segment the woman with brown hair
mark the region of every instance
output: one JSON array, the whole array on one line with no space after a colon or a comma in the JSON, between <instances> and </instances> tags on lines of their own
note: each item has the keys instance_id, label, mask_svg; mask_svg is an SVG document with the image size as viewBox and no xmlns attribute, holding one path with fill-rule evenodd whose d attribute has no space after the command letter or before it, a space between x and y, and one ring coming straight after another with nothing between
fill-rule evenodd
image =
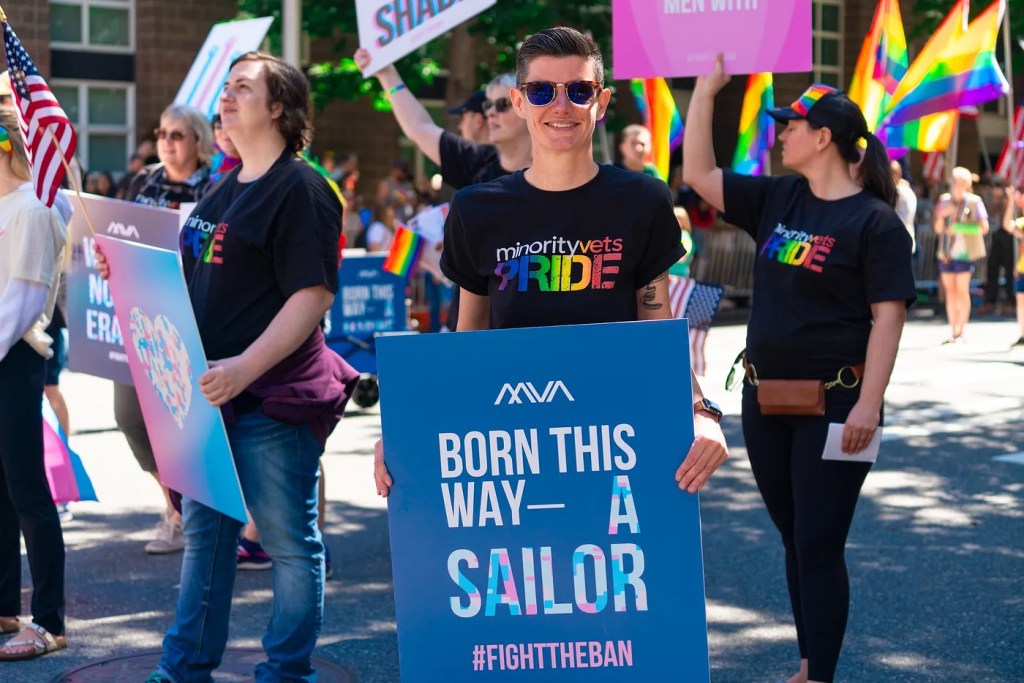
<instances>
[{"instance_id":1,"label":"woman with brown hair","mask_svg":"<svg viewBox=\"0 0 1024 683\"><path fill-rule=\"evenodd\" d=\"M56 210L49 209L36 196L28 160L14 109L2 108L0 112L0 633L18 632L0 648L0 660L30 659L66 647L64 615L64 574L65 552L58 512L52 499L44 468L41 401L44 382L44 362L52 353L44 329L55 304L62 255L66 238L66 226ZM22 627L17 615L21 613L21 536L25 542L34 587L31 600L32 623Z\"/></svg>"},{"instance_id":2,"label":"woman with brown hair","mask_svg":"<svg viewBox=\"0 0 1024 683\"><path fill-rule=\"evenodd\" d=\"M273 558L273 614L262 642L267 659L256 666L256 681L314 681L311 657L323 617L325 552L316 517L319 458L359 375L327 348L319 323L331 306L338 284L338 247L342 207L332 187L297 154L308 145L312 130L312 108L308 83L301 71L270 55L254 52L239 56L232 64L219 101L223 125L238 151L242 163L224 176L196 207L181 234L180 248L190 299L210 368L198 378L199 389L212 406L224 408L227 433L245 500L266 552ZM185 496L182 502L185 543L176 616L164 639L162 658L149 683L208 681L221 661L227 642L240 522ZM217 225L216 235L196 254L191 247L203 225ZM108 274L105 259L96 258L102 274Z\"/></svg>"},{"instance_id":3,"label":"woman with brown hair","mask_svg":"<svg viewBox=\"0 0 1024 683\"><path fill-rule=\"evenodd\" d=\"M718 168L711 141L715 96L729 82L720 54L711 74L698 78L689 107L684 143L684 181L756 241L752 314L747 333L747 378L743 393L743 432L753 476L784 547L787 581L800 654L800 667L787 683L833 682L847 623L850 600L844 549L860 491L873 461L853 456L866 450L881 423L883 398L894 364L908 308L916 295L911 263L911 239L893 208L897 195L884 145L869 131L862 112L844 93L826 85L814 84L789 106L768 111L782 125L782 164L796 174L779 177L749 177ZM830 425L841 426L841 460L823 458ZM858 178L851 176L851 165L859 164Z\"/></svg>"}]
</instances>

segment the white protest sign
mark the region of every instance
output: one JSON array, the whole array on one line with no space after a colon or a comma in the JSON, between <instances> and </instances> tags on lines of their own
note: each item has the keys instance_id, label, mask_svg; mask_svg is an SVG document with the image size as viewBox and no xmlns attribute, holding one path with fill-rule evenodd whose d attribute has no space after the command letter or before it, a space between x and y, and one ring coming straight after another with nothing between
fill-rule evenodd
<instances>
[{"instance_id":1,"label":"white protest sign","mask_svg":"<svg viewBox=\"0 0 1024 683\"><path fill-rule=\"evenodd\" d=\"M370 76L435 38L448 32L463 22L495 4L496 0L356 0L360 46L368 50L372 56L364 75Z\"/></svg>"},{"instance_id":2,"label":"white protest sign","mask_svg":"<svg viewBox=\"0 0 1024 683\"><path fill-rule=\"evenodd\" d=\"M253 19L220 23L213 26L190 69L174 100L174 104L184 104L196 109L210 120L216 112L219 96L233 60L245 53L259 48L273 21L272 16Z\"/></svg>"}]
</instances>

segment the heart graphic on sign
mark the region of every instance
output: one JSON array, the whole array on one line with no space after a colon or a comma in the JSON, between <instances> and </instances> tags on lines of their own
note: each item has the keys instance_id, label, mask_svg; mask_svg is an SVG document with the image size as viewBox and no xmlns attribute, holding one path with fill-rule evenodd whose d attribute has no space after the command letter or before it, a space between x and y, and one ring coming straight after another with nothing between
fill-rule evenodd
<instances>
[{"instance_id":1,"label":"heart graphic on sign","mask_svg":"<svg viewBox=\"0 0 1024 683\"><path fill-rule=\"evenodd\" d=\"M130 311L129 331L134 348L152 386L179 428L183 429L185 418L190 408L192 393L192 380L191 363L183 340L177 328L161 313L152 320L137 306Z\"/></svg>"}]
</instances>

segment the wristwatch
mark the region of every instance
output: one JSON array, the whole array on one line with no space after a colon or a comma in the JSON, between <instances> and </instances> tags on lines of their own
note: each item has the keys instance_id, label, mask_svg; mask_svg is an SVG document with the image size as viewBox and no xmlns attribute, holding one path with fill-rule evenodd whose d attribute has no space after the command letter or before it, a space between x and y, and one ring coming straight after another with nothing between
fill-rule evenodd
<instances>
[{"instance_id":1,"label":"wristwatch","mask_svg":"<svg viewBox=\"0 0 1024 683\"><path fill-rule=\"evenodd\" d=\"M723 412L718 404L706 398L703 398L694 404L694 413L703 412L708 413L716 422L720 423L723 416Z\"/></svg>"}]
</instances>

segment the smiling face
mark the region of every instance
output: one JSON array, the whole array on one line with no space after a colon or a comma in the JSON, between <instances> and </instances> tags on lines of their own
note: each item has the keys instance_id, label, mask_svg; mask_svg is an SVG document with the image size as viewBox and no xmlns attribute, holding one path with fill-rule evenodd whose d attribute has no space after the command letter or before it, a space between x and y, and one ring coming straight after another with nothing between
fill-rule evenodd
<instances>
[{"instance_id":1,"label":"smiling face","mask_svg":"<svg viewBox=\"0 0 1024 683\"><path fill-rule=\"evenodd\" d=\"M509 88L501 85L489 85L486 90L487 99L499 105L487 108L485 113L490 143L496 145L517 140L528 135L527 127L511 106L502 101L510 98ZM497 110L505 106L503 113Z\"/></svg>"},{"instance_id":2,"label":"smiling face","mask_svg":"<svg viewBox=\"0 0 1024 683\"><path fill-rule=\"evenodd\" d=\"M593 132L598 119L604 115L610 98L610 90L600 89L594 99L583 105L576 104L569 100L564 86L557 86L553 100L548 105L535 105L530 103L522 89L514 89L511 94L514 107L518 116L525 120L536 149L560 152L576 150L591 149ZM573 56L569 57L540 56L530 61L524 82L572 83L578 81L598 81L594 62L589 58Z\"/></svg>"}]
</instances>

